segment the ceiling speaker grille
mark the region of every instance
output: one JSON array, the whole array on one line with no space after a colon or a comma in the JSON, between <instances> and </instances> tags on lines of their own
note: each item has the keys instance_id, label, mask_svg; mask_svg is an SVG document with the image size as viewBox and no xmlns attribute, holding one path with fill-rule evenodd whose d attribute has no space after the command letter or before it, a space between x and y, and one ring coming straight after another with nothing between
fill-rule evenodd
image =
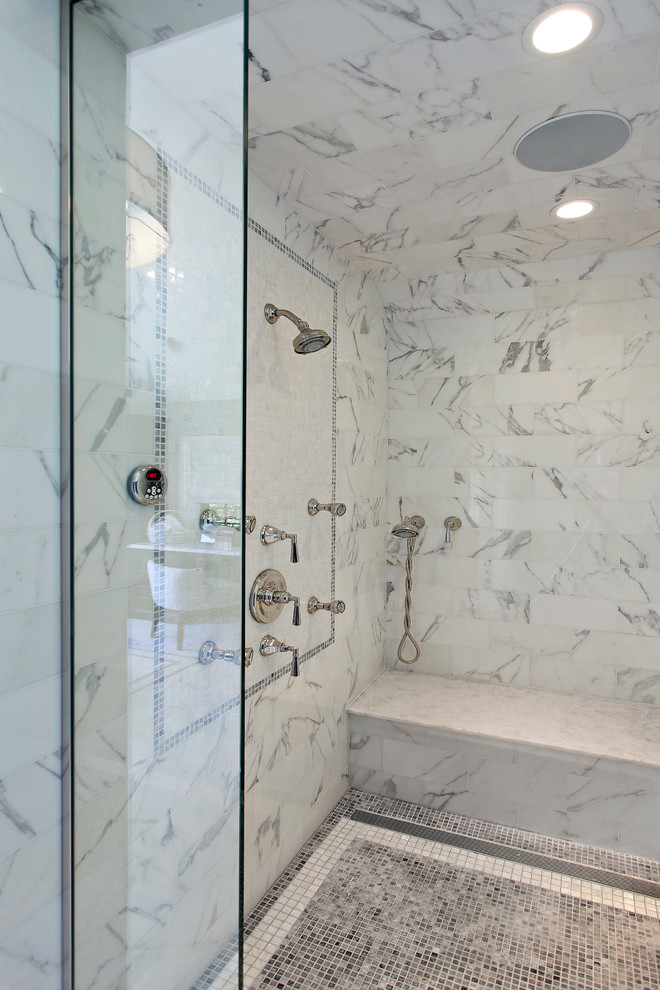
<instances>
[{"instance_id":1,"label":"ceiling speaker grille","mask_svg":"<svg viewBox=\"0 0 660 990\"><path fill-rule=\"evenodd\" d=\"M594 164L608 158L625 145L631 133L631 127L628 121L620 115L609 111L579 111L558 116L542 122L529 130L517 142L514 152L519 162L530 169L548 172L570 171Z\"/></svg>"}]
</instances>

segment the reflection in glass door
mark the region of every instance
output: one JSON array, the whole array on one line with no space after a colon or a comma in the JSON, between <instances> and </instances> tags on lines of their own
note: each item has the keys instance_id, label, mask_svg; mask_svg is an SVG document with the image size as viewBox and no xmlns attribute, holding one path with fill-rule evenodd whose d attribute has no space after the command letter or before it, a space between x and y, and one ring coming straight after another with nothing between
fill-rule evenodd
<instances>
[{"instance_id":1,"label":"reflection in glass door","mask_svg":"<svg viewBox=\"0 0 660 990\"><path fill-rule=\"evenodd\" d=\"M238 987L242 637L241 633L243 352L243 13L238 3L205 5L207 25L196 4L193 22L187 6L155 3L82 1L73 7L72 40L73 301L74 545L74 984L76 989L187 990L193 985Z\"/></svg>"}]
</instances>

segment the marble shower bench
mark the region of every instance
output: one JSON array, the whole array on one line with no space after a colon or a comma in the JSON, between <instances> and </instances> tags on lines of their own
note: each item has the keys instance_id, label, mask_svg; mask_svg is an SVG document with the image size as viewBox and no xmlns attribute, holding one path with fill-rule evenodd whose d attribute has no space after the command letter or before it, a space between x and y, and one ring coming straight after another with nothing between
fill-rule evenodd
<instances>
[{"instance_id":1,"label":"marble shower bench","mask_svg":"<svg viewBox=\"0 0 660 990\"><path fill-rule=\"evenodd\" d=\"M383 671L350 706L350 782L352 787L459 814L660 860L660 709L642 704L585 698L410 672Z\"/></svg>"}]
</instances>

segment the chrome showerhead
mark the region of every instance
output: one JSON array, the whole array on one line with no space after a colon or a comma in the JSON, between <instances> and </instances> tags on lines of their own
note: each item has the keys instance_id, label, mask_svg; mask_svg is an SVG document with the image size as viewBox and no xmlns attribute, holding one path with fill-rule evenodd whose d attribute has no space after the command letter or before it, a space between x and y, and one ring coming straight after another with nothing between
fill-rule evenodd
<instances>
[{"instance_id":1,"label":"chrome showerhead","mask_svg":"<svg viewBox=\"0 0 660 990\"><path fill-rule=\"evenodd\" d=\"M331 338L325 331L318 329L312 329L307 326L293 339L293 347L295 352L301 354L311 353L327 346L331 342Z\"/></svg>"},{"instance_id":2,"label":"chrome showerhead","mask_svg":"<svg viewBox=\"0 0 660 990\"><path fill-rule=\"evenodd\" d=\"M274 324L282 315L295 324L299 332L293 341L294 352L301 354L313 353L327 346L331 341L331 337L323 330L310 328L309 324L288 310L280 309L269 303L264 306L264 314L268 323Z\"/></svg>"},{"instance_id":3,"label":"chrome showerhead","mask_svg":"<svg viewBox=\"0 0 660 990\"><path fill-rule=\"evenodd\" d=\"M423 517L416 515L411 517L406 517L402 522L395 524L392 530L392 535L401 538L415 539L419 536L421 528L425 525L425 521Z\"/></svg>"}]
</instances>

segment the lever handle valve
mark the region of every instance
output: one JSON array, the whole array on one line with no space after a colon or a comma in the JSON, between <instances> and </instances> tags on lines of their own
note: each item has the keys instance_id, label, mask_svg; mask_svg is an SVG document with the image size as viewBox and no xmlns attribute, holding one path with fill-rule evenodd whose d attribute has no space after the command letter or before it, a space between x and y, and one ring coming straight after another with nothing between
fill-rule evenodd
<instances>
[{"instance_id":1,"label":"lever handle valve","mask_svg":"<svg viewBox=\"0 0 660 990\"><path fill-rule=\"evenodd\" d=\"M299 651L297 647L290 646L278 640L272 636L268 635L263 637L260 646L260 655L266 656L282 652L292 652L292 663L291 672L292 676L299 676Z\"/></svg>"},{"instance_id":2,"label":"lever handle valve","mask_svg":"<svg viewBox=\"0 0 660 990\"><path fill-rule=\"evenodd\" d=\"M301 621L300 616L299 597L293 595L288 591L279 591L265 590L257 592L256 597L258 601L268 604L285 605L283 604L293 603L293 615L292 624L295 626L301 626Z\"/></svg>"},{"instance_id":3,"label":"lever handle valve","mask_svg":"<svg viewBox=\"0 0 660 990\"><path fill-rule=\"evenodd\" d=\"M288 533L271 525L267 525L261 528L260 539L263 545L268 545L287 539L291 540L291 550L290 559L291 563L297 563L299 559L298 552L297 535L292 533Z\"/></svg>"}]
</instances>

